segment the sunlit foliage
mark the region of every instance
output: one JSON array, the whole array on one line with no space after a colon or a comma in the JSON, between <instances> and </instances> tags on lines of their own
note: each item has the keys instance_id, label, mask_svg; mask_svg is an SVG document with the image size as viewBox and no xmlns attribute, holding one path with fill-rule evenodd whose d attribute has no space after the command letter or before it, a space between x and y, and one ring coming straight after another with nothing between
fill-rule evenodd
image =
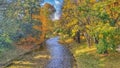
<instances>
[{"instance_id":1,"label":"sunlit foliage","mask_svg":"<svg viewBox=\"0 0 120 68\"><path fill-rule=\"evenodd\" d=\"M110 50L115 51L116 48L119 43L118 44L119 39L119 28L120 30L119 25L120 27L119 22L120 17L119 8L120 7L119 4L120 4L118 0L114 1L110 0L103 1L99 0L98 1L94 0L88 0L82 1L77 0L77 2L76 2L69 0L65 0L65 3L63 9L63 13L62 18L60 22L61 24L61 28L59 28L63 31L59 33L64 33L62 34L67 35L63 37L73 37L80 36L79 35L75 35L78 34L78 30L81 36L84 36L89 47L93 44L93 41L96 44L97 50L100 53L107 53L107 50ZM73 5L72 6L72 7L69 6ZM117 36L118 38L116 38Z\"/></svg>"},{"instance_id":2,"label":"sunlit foliage","mask_svg":"<svg viewBox=\"0 0 120 68\"><path fill-rule=\"evenodd\" d=\"M39 36L40 40L37 42L42 43L45 39L46 35L48 31L51 31L52 25L50 18L50 13L51 15L53 10L51 10L55 8L49 4L45 4L41 9L40 7L40 13L37 15L32 15L33 20L34 19L38 19L37 20L41 21L42 24L41 25L37 25L33 26L33 28L42 32L41 36L40 34Z\"/></svg>"}]
</instances>

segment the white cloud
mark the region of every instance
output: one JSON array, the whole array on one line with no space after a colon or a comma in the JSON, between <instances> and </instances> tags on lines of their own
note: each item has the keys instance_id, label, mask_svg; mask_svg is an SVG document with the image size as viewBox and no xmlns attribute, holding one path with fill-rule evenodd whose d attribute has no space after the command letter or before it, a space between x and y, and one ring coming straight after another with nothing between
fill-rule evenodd
<instances>
[{"instance_id":1,"label":"white cloud","mask_svg":"<svg viewBox=\"0 0 120 68\"><path fill-rule=\"evenodd\" d=\"M52 5L53 5L56 11L56 13L55 11L53 15L51 15L52 20L59 20L61 15L62 6L63 2L63 0L44 0L44 2L39 5L44 6L46 4L44 3L48 3Z\"/></svg>"}]
</instances>

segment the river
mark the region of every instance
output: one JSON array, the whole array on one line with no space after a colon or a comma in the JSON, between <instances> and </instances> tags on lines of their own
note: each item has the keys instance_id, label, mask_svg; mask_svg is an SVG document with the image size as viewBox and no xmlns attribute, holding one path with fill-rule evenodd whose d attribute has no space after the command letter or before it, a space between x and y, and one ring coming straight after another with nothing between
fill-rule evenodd
<instances>
[{"instance_id":1,"label":"river","mask_svg":"<svg viewBox=\"0 0 120 68\"><path fill-rule=\"evenodd\" d=\"M59 39L59 37L54 37L56 38L51 38L46 41L47 47L47 48L49 51L51 55L51 58L48 62L48 66L47 64L46 68L73 68L74 64L73 66L74 62L73 64L74 61L73 57L69 50L64 46L58 43Z\"/></svg>"},{"instance_id":2,"label":"river","mask_svg":"<svg viewBox=\"0 0 120 68\"><path fill-rule=\"evenodd\" d=\"M59 43L58 44L59 38L60 37L53 37L55 38L51 38L46 41L47 47L48 51L49 50L51 57L51 59L49 60L47 65L46 68L73 68L74 64L73 66L74 63L73 62L74 60L72 55L68 49L63 45ZM39 4L42 6L46 5L44 4L46 3L51 4L55 9L56 10L53 15L52 18L53 22L55 20L59 20L62 13L63 0L44 0Z\"/></svg>"}]
</instances>

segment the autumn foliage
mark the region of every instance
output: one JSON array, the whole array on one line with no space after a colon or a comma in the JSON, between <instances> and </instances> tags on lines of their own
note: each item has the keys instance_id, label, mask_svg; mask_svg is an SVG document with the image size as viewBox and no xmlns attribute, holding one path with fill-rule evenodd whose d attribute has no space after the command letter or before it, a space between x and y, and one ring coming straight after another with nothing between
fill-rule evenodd
<instances>
[{"instance_id":1,"label":"autumn foliage","mask_svg":"<svg viewBox=\"0 0 120 68\"><path fill-rule=\"evenodd\" d=\"M39 41L35 43L39 43L39 44L43 42L45 39L46 33L51 30L51 28L50 24L51 24L50 16L51 12L52 14L53 8L50 4L46 4L41 8L40 9L40 13L37 15L32 15L32 18L38 20L43 24L39 26L40 25L37 25L33 26L33 28L42 32L43 33L39 35L40 40L37 40Z\"/></svg>"}]
</instances>

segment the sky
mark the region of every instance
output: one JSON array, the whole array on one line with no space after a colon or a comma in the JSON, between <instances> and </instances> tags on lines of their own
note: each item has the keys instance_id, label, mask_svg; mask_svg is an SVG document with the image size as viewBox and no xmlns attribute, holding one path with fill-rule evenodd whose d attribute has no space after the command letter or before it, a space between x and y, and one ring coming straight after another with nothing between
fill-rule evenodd
<instances>
[{"instance_id":1,"label":"sky","mask_svg":"<svg viewBox=\"0 0 120 68\"><path fill-rule=\"evenodd\" d=\"M63 0L43 0L43 2L39 4L42 6L46 3L47 3L51 4L55 9L57 11L53 14L52 19L53 20L59 20L61 15L62 11Z\"/></svg>"}]
</instances>

